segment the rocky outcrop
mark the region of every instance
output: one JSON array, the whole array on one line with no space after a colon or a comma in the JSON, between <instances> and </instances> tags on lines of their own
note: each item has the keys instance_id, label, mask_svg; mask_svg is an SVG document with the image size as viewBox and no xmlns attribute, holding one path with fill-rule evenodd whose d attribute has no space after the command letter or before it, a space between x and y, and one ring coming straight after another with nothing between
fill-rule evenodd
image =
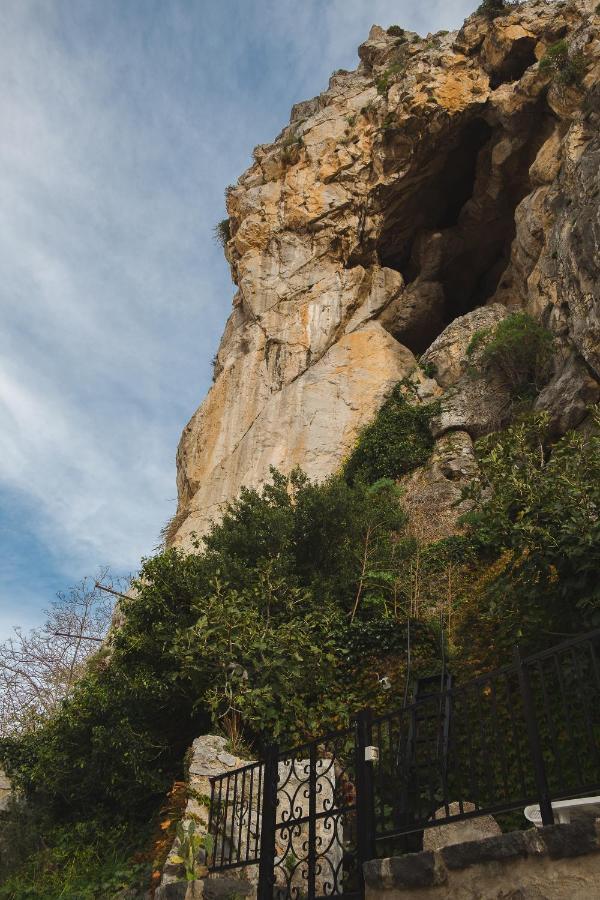
<instances>
[{"instance_id":1,"label":"rocky outcrop","mask_svg":"<svg viewBox=\"0 0 600 900\"><path fill-rule=\"evenodd\" d=\"M227 192L230 236L225 250L237 291L216 359L214 386L183 432L177 456L179 505L172 541L190 547L192 532L201 534L242 486L260 486L273 465L287 472L298 464L314 479L333 473L396 382L415 371L420 357L438 383L443 407L433 426L437 439L454 430L465 442L507 422L513 412L502 383L470 377L465 354L474 330L489 326L514 309L526 309L556 334L557 357L551 380L537 402L549 411L558 431L582 421L588 401L597 399L600 374L599 203L600 46L594 0L551 3L533 0L493 19L475 13L458 33L389 34L375 25L360 50L357 70L335 72L325 93L294 107L290 123L273 143L256 147L253 164ZM571 58L551 67L544 60L550 45L564 39ZM439 460L434 455L429 473L419 473L427 484L439 482Z\"/></svg>"}]
</instances>

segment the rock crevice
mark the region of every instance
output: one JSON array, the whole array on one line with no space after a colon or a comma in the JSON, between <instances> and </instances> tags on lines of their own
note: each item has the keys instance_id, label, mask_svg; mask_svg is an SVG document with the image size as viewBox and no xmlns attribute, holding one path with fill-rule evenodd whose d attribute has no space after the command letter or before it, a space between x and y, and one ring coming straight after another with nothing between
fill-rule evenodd
<instances>
[{"instance_id":1,"label":"rock crevice","mask_svg":"<svg viewBox=\"0 0 600 900\"><path fill-rule=\"evenodd\" d=\"M225 250L238 291L217 355L214 386L183 432L177 456L179 505L174 543L186 547L244 486L260 486L272 465L287 471L299 464L311 478L323 478L336 470L397 381L417 371L419 356L434 369L443 410L432 425L438 439L450 430L463 435L462 459L471 439L509 421L512 410L500 384L468 377L464 352L474 329L496 322L513 310L524 309L556 334L557 355L553 377L537 399L537 407L549 409L556 431L579 425L597 394L600 371L599 221L600 113L598 17L590 0L557 4L532 0L492 20L475 13L457 33L391 35L375 25L360 50L357 71L334 73L324 94L293 107L290 123L273 143L256 147L253 164L227 193L231 237ZM579 61L579 77L573 81L540 62L557 39L564 39ZM449 451L441 446L426 478L413 480L430 493Z\"/></svg>"}]
</instances>

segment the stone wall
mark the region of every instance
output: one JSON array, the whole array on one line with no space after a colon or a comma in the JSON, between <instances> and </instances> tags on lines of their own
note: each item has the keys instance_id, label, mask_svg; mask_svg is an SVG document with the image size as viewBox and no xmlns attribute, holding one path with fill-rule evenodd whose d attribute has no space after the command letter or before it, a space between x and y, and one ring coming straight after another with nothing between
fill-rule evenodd
<instances>
[{"instance_id":1,"label":"stone wall","mask_svg":"<svg viewBox=\"0 0 600 900\"><path fill-rule=\"evenodd\" d=\"M372 861L365 864L366 900L478 900L598 900L600 896L600 820L511 833L444 847L436 851L426 851L401 857Z\"/></svg>"},{"instance_id":2,"label":"stone wall","mask_svg":"<svg viewBox=\"0 0 600 900\"><path fill-rule=\"evenodd\" d=\"M11 785L9 780L2 769L0 769L0 812L7 808L8 803L11 792Z\"/></svg>"}]
</instances>

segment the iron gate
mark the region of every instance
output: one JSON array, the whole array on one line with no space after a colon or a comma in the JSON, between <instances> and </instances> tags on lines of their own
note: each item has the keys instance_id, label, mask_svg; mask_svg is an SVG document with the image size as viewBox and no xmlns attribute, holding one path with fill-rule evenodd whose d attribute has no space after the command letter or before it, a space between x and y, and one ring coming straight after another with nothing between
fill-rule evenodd
<instances>
[{"instance_id":1,"label":"iron gate","mask_svg":"<svg viewBox=\"0 0 600 900\"><path fill-rule=\"evenodd\" d=\"M362 862L373 856L372 848L366 845L365 836L372 832L368 820L372 804L367 801L371 785L370 764L364 761L369 739L369 713L362 713L351 728L333 733L285 752L271 746L263 761L212 778L209 830L213 838L208 864L211 871L224 871L248 865L247 877L257 883L259 900L294 900L332 897L356 900L362 896Z\"/></svg>"}]
</instances>

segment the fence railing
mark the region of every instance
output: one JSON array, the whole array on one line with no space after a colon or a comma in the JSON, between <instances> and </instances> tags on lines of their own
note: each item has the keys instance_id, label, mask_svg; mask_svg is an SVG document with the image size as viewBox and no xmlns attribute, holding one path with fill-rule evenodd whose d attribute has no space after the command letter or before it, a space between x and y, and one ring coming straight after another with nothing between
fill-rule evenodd
<instances>
[{"instance_id":1,"label":"fence railing","mask_svg":"<svg viewBox=\"0 0 600 900\"><path fill-rule=\"evenodd\" d=\"M485 814L507 813L539 802L544 825L553 822L551 801L600 792L600 629L524 659L516 649L511 664L455 687L447 678L439 683L447 686L387 715L373 717L369 711L359 714L351 727L285 752L273 747L264 760L212 779L210 830L214 838L209 866L214 872L245 865L258 886L260 900L329 897L359 897L362 891L361 864L368 859L392 853L407 840L407 836L444 823Z\"/></svg>"}]
</instances>

